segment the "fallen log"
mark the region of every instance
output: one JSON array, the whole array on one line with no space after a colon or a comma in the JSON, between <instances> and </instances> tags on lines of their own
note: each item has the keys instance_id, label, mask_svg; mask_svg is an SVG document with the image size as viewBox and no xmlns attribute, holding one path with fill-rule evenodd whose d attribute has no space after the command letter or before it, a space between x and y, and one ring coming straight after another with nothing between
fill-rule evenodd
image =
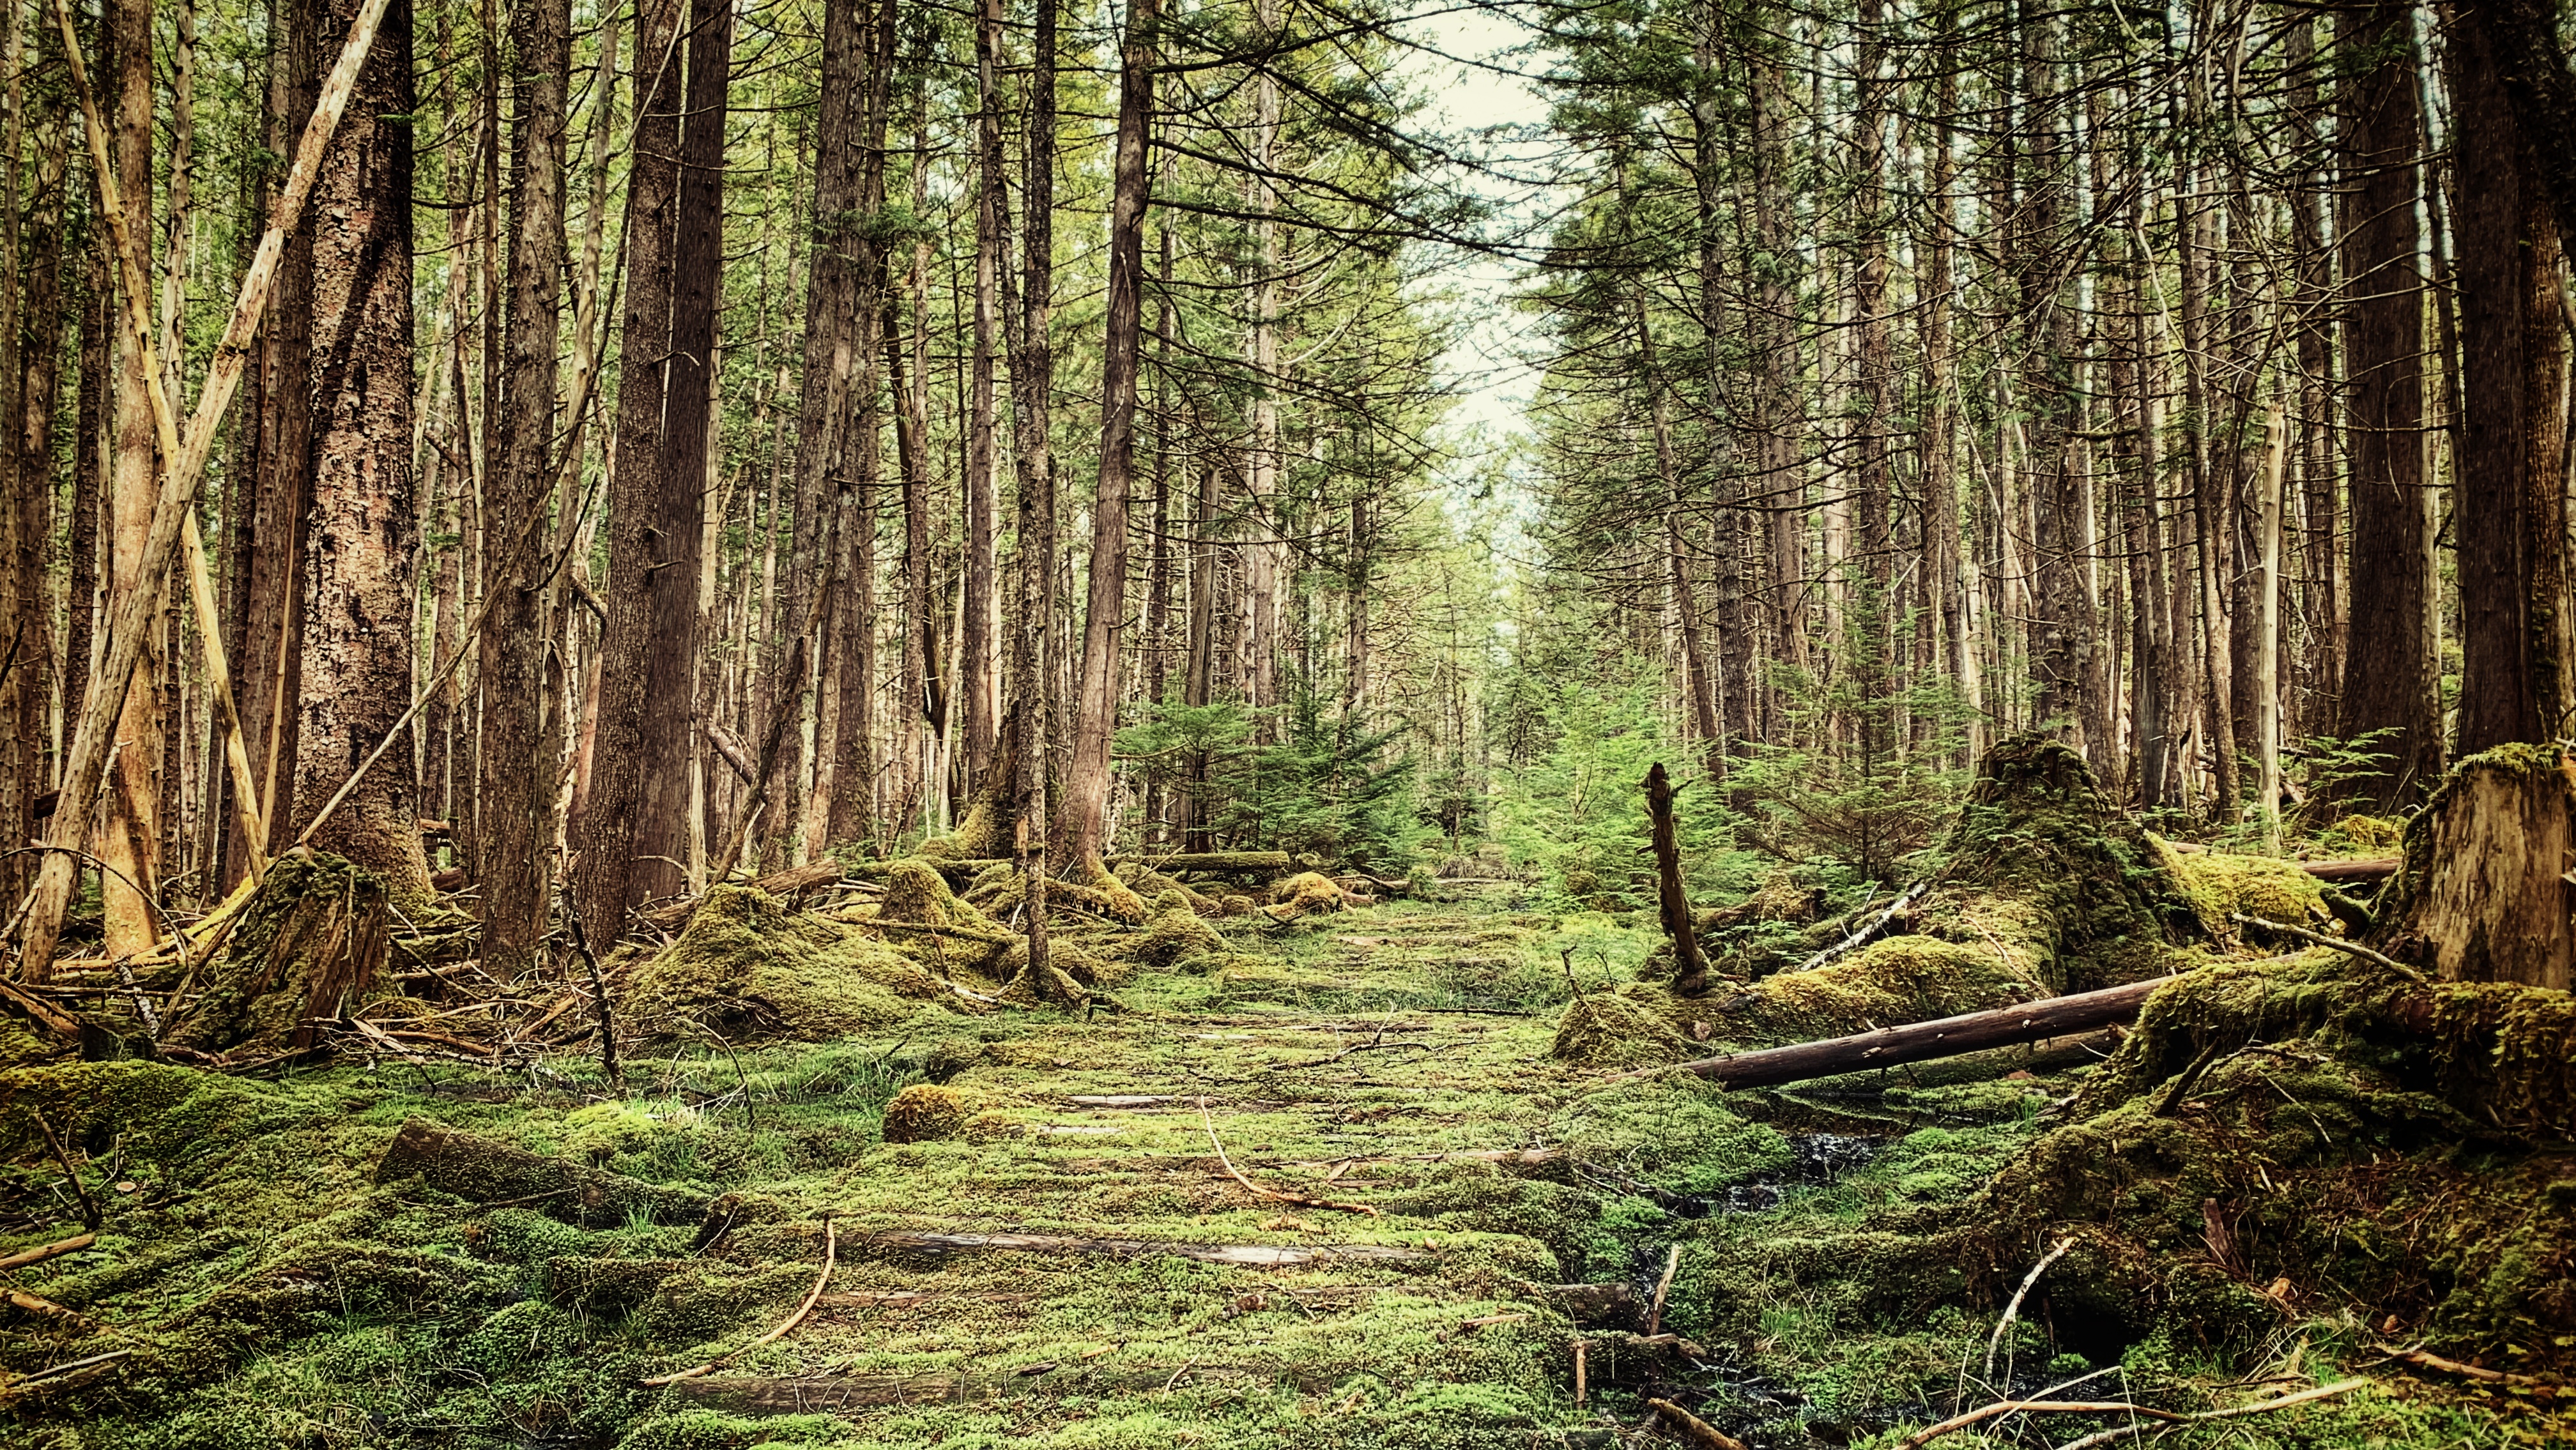
<instances>
[{"instance_id":1,"label":"fallen log","mask_svg":"<svg viewBox=\"0 0 2576 1450\"><path fill-rule=\"evenodd\" d=\"M2401 864L2399 858L2384 858L2296 862L2307 874L2325 881L2370 881L2383 879L2395 873Z\"/></svg>"},{"instance_id":2,"label":"fallen log","mask_svg":"<svg viewBox=\"0 0 2576 1450\"><path fill-rule=\"evenodd\" d=\"M375 1183L390 1184L416 1175L430 1188L486 1206L520 1205L586 1226L623 1223L639 1212L664 1225L695 1225L705 1219L709 1198L703 1194L654 1184L527 1151L415 1118L407 1121L383 1154L373 1175Z\"/></svg>"},{"instance_id":3,"label":"fallen log","mask_svg":"<svg viewBox=\"0 0 2576 1450\"><path fill-rule=\"evenodd\" d=\"M2179 976L2167 976L2112 988L1853 1035L1622 1073L1613 1080L1687 1071L1738 1088L1773 1086L2074 1034L2132 1020L2148 997Z\"/></svg>"},{"instance_id":4,"label":"fallen log","mask_svg":"<svg viewBox=\"0 0 2576 1450\"><path fill-rule=\"evenodd\" d=\"M1378 1245L1322 1245L1301 1247L1205 1244L1170 1241L1088 1238L1027 1234L942 1233L892 1230L861 1235L854 1243L882 1250L938 1253L961 1250L986 1249L1085 1254L1124 1258L1163 1255L1203 1262L1261 1267L1281 1267L1317 1262L1411 1262L1431 1257L1425 1251Z\"/></svg>"}]
</instances>

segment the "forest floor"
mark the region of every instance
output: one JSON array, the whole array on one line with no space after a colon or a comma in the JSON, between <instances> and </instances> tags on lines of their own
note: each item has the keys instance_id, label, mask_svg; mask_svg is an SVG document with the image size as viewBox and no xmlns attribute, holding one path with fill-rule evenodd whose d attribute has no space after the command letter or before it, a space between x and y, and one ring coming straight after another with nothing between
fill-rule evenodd
<instances>
[{"instance_id":1,"label":"forest floor","mask_svg":"<svg viewBox=\"0 0 2576 1450\"><path fill-rule=\"evenodd\" d=\"M1228 951L1135 977L1080 1014L933 1008L870 1039L737 1049L714 1043L626 1064L627 1095L608 1095L595 1060L559 1056L511 1076L450 1062L351 1062L262 1081L129 1061L14 1070L1 1088L89 1155L103 1216L95 1245L16 1272L10 1283L77 1316L15 1311L0 1342L12 1445L221 1447L1282 1446L1435 1447L1686 1443L1649 1429L1648 1397L1668 1398L1756 1450L1896 1442L1954 1411L2092 1374L2077 1393L2193 1412L2362 1373L2372 1385L2295 1408L2172 1428L2164 1443L2358 1447L2544 1444L2566 1430L2522 1393L2373 1364L2370 1327L2346 1310L2289 1319L2248 1351L2104 1326L2038 1292L2001 1338L1991 1303L1872 1318L1827 1280L1788 1270L1800 1246L1844 1241L1912 1208L1963 1201L2044 1132L2070 1085L2060 1072L1952 1084L1844 1079L1829 1091L1720 1092L1688 1077L1621 1081L1549 1056L1568 991L1628 980L1653 943L1652 918L1544 914L1520 888L1496 884L1273 926L1227 921ZM478 1204L375 1169L399 1128L419 1119L640 1179L722 1194L705 1225L639 1210L590 1225L573 1198ZM53 1159L16 1127L0 1185L0 1255L79 1232L79 1208ZM928 1074L943 1077L969 1117L943 1140L884 1143L887 1101ZM2053 1445L2143 1421L2059 1415L1989 1422L1990 1443ZM714 1370L662 1386L639 1382L713 1361ZM1672 1265L1660 1325L1641 1324Z\"/></svg>"}]
</instances>

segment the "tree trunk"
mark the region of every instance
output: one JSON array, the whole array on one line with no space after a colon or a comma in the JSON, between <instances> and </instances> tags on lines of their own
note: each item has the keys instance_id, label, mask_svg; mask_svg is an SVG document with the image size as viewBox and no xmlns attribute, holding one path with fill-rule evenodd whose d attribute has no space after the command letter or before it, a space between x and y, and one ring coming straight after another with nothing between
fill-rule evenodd
<instances>
[{"instance_id":1,"label":"tree trunk","mask_svg":"<svg viewBox=\"0 0 2576 1450\"><path fill-rule=\"evenodd\" d=\"M2421 280L2417 273L2421 115L2410 7L2373 2L2353 7L2338 22L2338 43L2350 51L2339 96L2339 168L2347 179L2341 239L2345 286L2351 533L2349 561L2350 606L2337 733L2350 742L2370 735L2380 768L2344 788L2353 807L2386 812L2399 808L2436 781L2445 755L2434 643L2434 497L2424 478Z\"/></svg>"},{"instance_id":2,"label":"tree trunk","mask_svg":"<svg viewBox=\"0 0 2576 1450\"><path fill-rule=\"evenodd\" d=\"M159 888L160 773L164 746L160 680L169 663L157 628L143 647L115 729L116 748L91 850L101 861L107 952L120 956L148 949L158 938L151 903ZM113 615L147 567L142 556L155 495L155 438L140 350L129 329L111 325L113 419L104 518L108 526L106 613ZM109 0L103 37L106 120L128 224L140 247L152 229L153 74L151 7L147 0ZM110 265L108 285L120 293L125 285Z\"/></svg>"},{"instance_id":3,"label":"tree trunk","mask_svg":"<svg viewBox=\"0 0 2576 1450\"><path fill-rule=\"evenodd\" d=\"M574 880L577 911L593 940L610 941L622 932L626 911L656 882L676 886L675 868L660 862L653 873L639 873L636 855L662 834L641 829L647 705L663 616L656 594L677 594L693 611L697 571L683 559L698 546L695 527L670 535L660 511L666 398L670 396L674 224L679 184L683 96L679 54L680 0L639 0L633 46L637 115L627 198L620 387L609 491L610 541L603 593L609 608L601 634L590 765L575 834L580 866ZM699 484L694 473L685 480L693 501Z\"/></svg>"},{"instance_id":4,"label":"tree trunk","mask_svg":"<svg viewBox=\"0 0 2576 1450\"><path fill-rule=\"evenodd\" d=\"M980 0L976 33L977 95L975 235L972 356L965 428L963 619L958 656L958 685L962 695L967 790L981 791L999 742L1001 684L998 653L999 599L997 572L998 464L995 431L999 270L1001 266L1004 170L999 87L1002 0Z\"/></svg>"},{"instance_id":5,"label":"tree trunk","mask_svg":"<svg viewBox=\"0 0 2576 1450\"><path fill-rule=\"evenodd\" d=\"M2449 55L2459 207L2455 235L2462 344L2463 451L2458 461L2456 510L2462 657L2458 749L2466 755L2500 744L2549 740L2562 728L2566 706L2561 638L2564 588L2562 330L2557 235L2506 94L2501 54L2480 7L2452 9Z\"/></svg>"},{"instance_id":6,"label":"tree trunk","mask_svg":"<svg viewBox=\"0 0 2576 1450\"><path fill-rule=\"evenodd\" d=\"M1160 0L1128 0L1114 161L1103 379L1103 417L1078 711L1063 817L1064 858L1076 880L1096 865L1102 849L1110 785L1110 749L1119 700L1119 627L1124 607L1127 541L1140 344L1143 226L1148 200L1147 154Z\"/></svg>"},{"instance_id":7,"label":"tree trunk","mask_svg":"<svg viewBox=\"0 0 2576 1450\"><path fill-rule=\"evenodd\" d=\"M260 815L272 839L253 845L237 822L228 833L224 884L235 885L249 870L253 855L275 851L296 777L306 564L313 482L312 439L313 228L298 226L287 241L247 382L245 426L254 430L241 648L236 662L246 746L261 794ZM316 14L299 0L280 0L278 52L272 61L267 105L278 151L289 150L314 110L323 76ZM272 205L284 179L272 171L263 184L263 196Z\"/></svg>"},{"instance_id":8,"label":"tree trunk","mask_svg":"<svg viewBox=\"0 0 2576 1450\"><path fill-rule=\"evenodd\" d=\"M81 712L91 677L97 624L101 611L101 543L102 501L106 481L104 445L107 424L109 352L107 335L110 302L101 255L105 239L93 237L84 257L75 412L75 441L71 509L67 532L68 573L62 706L66 737ZM53 839L69 839L76 831L67 818L52 822ZM59 785L60 763L58 758L55 783Z\"/></svg>"},{"instance_id":9,"label":"tree trunk","mask_svg":"<svg viewBox=\"0 0 2576 1450\"><path fill-rule=\"evenodd\" d=\"M1039 982L1048 980L1047 894L1048 782L1045 744L1051 739L1056 708L1048 648L1054 631L1054 582L1057 553L1053 461L1050 440L1055 364L1050 331L1052 322L1057 13L1055 0L1038 0L1024 148L1022 309L1012 370L1018 467L1018 620L1009 654L1017 738L1009 754L1016 764L1014 853L1021 876L1029 942L1027 968Z\"/></svg>"},{"instance_id":10,"label":"tree trunk","mask_svg":"<svg viewBox=\"0 0 2576 1450\"><path fill-rule=\"evenodd\" d=\"M1682 996L1699 996L1709 989L1708 968L1698 940L1695 920L1682 879L1676 824L1672 808L1675 791L1661 762L1652 767L1643 784L1651 823L1651 843L1657 872L1660 921L1675 954L1674 994Z\"/></svg>"},{"instance_id":11,"label":"tree trunk","mask_svg":"<svg viewBox=\"0 0 2576 1450\"><path fill-rule=\"evenodd\" d=\"M396 0L360 72L348 111L325 152L307 217L312 236L312 490L300 675L294 817L300 832L389 734L414 692L412 636L416 534L411 469L413 327L411 210L414 92L409 4ZM417 777L395 756L368 771L312 840L377 875L397 907L408 910L428 899L427 867L417 828ZM309 0L318 34L346 35L361 8L360 0Z\"/></svg>"},{"instance_id":12,"label":"tree trunk","mask_svg":"<svg viewBox=\"0 0 2576 1450\"><path fill-rule=\"evenodd\" d=\"M2576 863L2576 762L2559 745L2503 746L2460 761L2407 831L2404 858L2375 944L2447 981L2506 982L2565 991L2576 987L2576 929L2572 929L2566 876Z\"/></svg>"},{"instance_id":13,"label":"tree trunk","mask_svg":"<svg viewBox=\"0 0 2576 1450\"><path fill-rule=\"evenodd\" d=\"M875 740L877 655L876 510L882 470L879 433L882 387L877 339L884 315L885 256L873 241L864 241L855 282L855 352L856 434L842 449L843 466L856 474L842 480L841 555L833 621L833 672L841 697L833 770L828 839L853 842L872 832L877 820L879 764ZM893 0L887 0L866 32L864 93L860 105L860 145L863 155L859 206L867 215L878 215L884 206L888 94L897 21Z\"/></svg>"},{"instance_id":14,"label":"tree trunk","mask_svg":"<svg viewBox=\"0 0 2576 1450\"><path fill-rule=\"evenodd\" d=\"M561 727L544 688L550 540L537 531L552 489L555 462L550 445L556 410L561 275L566 251L565 185L570 55L570 0L514 0L510 19L515 57L512 175L513 214L498 446L488 515L502 530L488 563L487 587L497 592L479 639L482 737L477 748L479 873L483 902L482 959L486 969L513 976L529 966L546 928L550 895L547 857Z\"/></svg>"}]
</instances>

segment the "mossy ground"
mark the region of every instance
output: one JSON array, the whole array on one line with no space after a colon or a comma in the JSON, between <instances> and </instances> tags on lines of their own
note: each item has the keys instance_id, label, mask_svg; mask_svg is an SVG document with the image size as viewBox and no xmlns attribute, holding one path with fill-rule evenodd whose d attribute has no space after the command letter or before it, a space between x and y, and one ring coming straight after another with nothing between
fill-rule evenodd
<instances>
[{"instance_id":1,"label":"mossy ground","mask_svg":"<svg viewBox=\"0 0 2576 1450\"><path fill-rule=\"evenodd\" d=\"M2117 1162L2129 1148L2077 1143L2050 1107L2084 1085L2068 1078L1727 1095L1692 1079L1620 1081L1548 1055L1572 990L1654 1005L1631 981L1653 943L1651 924L1533 913L1506 892L1450 904L1398 901L1282 926L1253 916L1100 992L1085 1011L962 1011L889 993L897 1015L828 1041L732 1051L713 1041L628 1063L626 1095L609 1094L590 1060L560 1056L510 1078L459 1066L353 1062L261 1082L128 1062L0 1073L0 1253L77 1229L26 1112L35 1107L114 1180L98 1245L18 1273L15 1284L90 1316L89 1327L12 1315L0 1359L15 1374L126 1349L97 1379L16 1397L7 1444L52 1447L369 1447L1138 1446L1522 1447L1639 1424L1647 1391L1676 1394L1760 1447L1892 1442L1973 1379L1995 1316L1995 1266L1942 1255L1966 1214L2007 1221L1993 1194L2047 1197L2027 1181L2036 1143ZM2361 1359L2379 1307L2341 1295L2327 1272L2249 1338L2195 1338L2191 1316L2153 1312L2111 1334L2070 1327L2069 1301L2039 1296L2011 1341L2024 1387L2102 1366L2110 1388L2183 1409L2237 1401L2249 1375L2306 1383ZM585 1230L534 1204L475 1206L371 1173L398 1126L415 1116L647 1180L727 1195L723 1234L638 1222ZM2543 1443L2551 1422L2512 1403L2391 1376L2386 1387L2311 1409L2223 1422L2169 1443L2387 1447ZM886 1230L1405 1251L1262 1268L1161 1254L889 1249L868 1238ZM1547 1285L1624 1281L1647 1293L1673 1244L1682 1248L1665 1324L1703 1350L1698 1364L1573 1323ZM699 1379L652 1389L636 1382L747 1346L812 1289L828 1221L839 1248L825 1298L797 1329ZM901 1088L942 1081L966 1120L937 1141L887 1144L883 1114ZM1371 1204L1379 1217L1254 1197L1218 1165L1206 1123L1244 1174L1285 1194ZM1571 1341L1591 1334L1586 1403L1573 1401ZM2240 1313L2251 1289L2228 1277L2211 1317ZM1561 1149L1535 1166L1460 1155ZM2522 1190L2491 1174L2482 1204Z\"/></svg>"}]
</instances>

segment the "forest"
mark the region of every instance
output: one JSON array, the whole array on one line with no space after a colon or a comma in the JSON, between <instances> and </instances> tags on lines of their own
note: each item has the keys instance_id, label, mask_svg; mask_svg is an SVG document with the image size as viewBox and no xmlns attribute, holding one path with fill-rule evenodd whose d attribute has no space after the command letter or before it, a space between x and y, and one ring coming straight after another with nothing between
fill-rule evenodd
<instances>
[{"instance_id":1,"label":"forest","mask_svg":"<svg viewBox=\"0 0 2576 1450\"><path fill-rule=\"evenodd\" d=\"M2576 277L2576 17L2543 0L1097 0L0 0L0 1440L49 1450L1219 1446L2508 1450L2576 1439Z\"/></svg>"}]
</instances>

